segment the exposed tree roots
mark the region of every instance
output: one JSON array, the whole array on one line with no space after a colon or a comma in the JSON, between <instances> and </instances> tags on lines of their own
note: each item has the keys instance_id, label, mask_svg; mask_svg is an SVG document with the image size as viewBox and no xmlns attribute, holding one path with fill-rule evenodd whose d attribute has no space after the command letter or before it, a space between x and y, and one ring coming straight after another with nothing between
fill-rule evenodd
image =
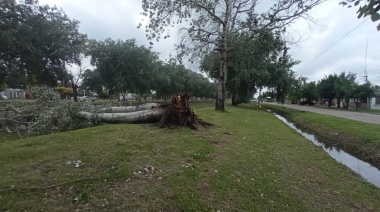
<instances>
[{"instance_id":1,"label":"exposed tree roots","mask_svg":"<svg viewBox=\"0 0 380 212\"><path fill-rule=\"evenodd\" d=\"M187 93L177 96L173 96L171 103L162 104L150 103L137 106L117 107L112 107L104 108L100 110L102 113L95 114L87 112L82 111L78 113L78 117L90 120L94 120L107 123L135 123L154 122L158 122L159 127L186 126L192 129L197 129L197 126L201 126L208 127L213 125L202 120L195 115L193 109L189 105L188 101L190 97Z\"/></svg>"}]
</instances>

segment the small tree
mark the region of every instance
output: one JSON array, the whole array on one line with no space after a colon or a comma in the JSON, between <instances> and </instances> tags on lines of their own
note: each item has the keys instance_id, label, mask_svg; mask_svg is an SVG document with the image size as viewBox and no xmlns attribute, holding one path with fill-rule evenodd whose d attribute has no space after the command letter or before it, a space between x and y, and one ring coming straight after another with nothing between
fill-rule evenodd
<instances>
[{"instance_id":1,"label":"small tree","mask_svg":"<svg viewBox=\"0 0 380 212\"><path fill-rule=\"evenodd\" d=\"M358 85L357 85L354 87L352 95L355 101L355 104L357 110L358 108L359 102L367 102L367 98L368 98L375 94L375 90L371 83L364 83L366 84Z\"/></svg>"},{"instance_id":2,"label":"small tree","mask_svg":"<svg viewBox=\"0 0 380 212\"><path fill-rule=\"evenodd\" d=\"M332 100L336 97L336 91L334 88L335 83L337 80L338 76L335 74L331 74L327 76L326 76L321 80L318 83L318 89L320 97L321 97L324 99L328 100L328 107L331 107Z\"/></svg>"},{"instance_id":3,"label":"small tree","mask_svg":"<svg viewBox=\"0 0 380 212\"><path fill-rule=\"evenodd\" d=\"M318 98L318 88L316 82L310 82L305 84L302 90L302 97L306 99L306 100L310 102L310 104L315 100L319 99Z\"/></svg>"},{"instance_id":4,"label":"small tree","mask_svg":"<svg viewBox=\"0 0 380 212\"><path fill-rule=\"evenodd\" d=\"M351 73L345 74L347 73L343 72L338 76L337 76L336 80L334 83L334 89L336 93L337 105L338 108L340 108L340 104L342 99L346 100L345 101L345 108L348 109L348 103L349 99L352 95L353 90L356 85L356 81L355 83L356 78L356 74L355 73Z\"/></svg>"}]
</instances>

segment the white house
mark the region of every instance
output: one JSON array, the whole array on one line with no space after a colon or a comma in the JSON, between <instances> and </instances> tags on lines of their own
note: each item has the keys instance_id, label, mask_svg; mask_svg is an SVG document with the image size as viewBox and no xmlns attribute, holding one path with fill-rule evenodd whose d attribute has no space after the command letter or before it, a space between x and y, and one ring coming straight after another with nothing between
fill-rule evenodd
<instances>
[{"instance_id":1,"label":"white house","mask_svg":"<svg viewBox=\"0 0 380 212\"><path fill-rule=\"evenodd\" d=\"M8 89L4 89L6 90L2 92L4 95L8 97L8 99L24 99L25 97L25 91L22 89L6 88Z\"/></svg>"},{"instance_id":2,"label":"white house","mask_svg":"<svg viewBox=\"0 0 380 212\"><path fill-rule=\"evenodd\" d=\"M380 97L373 97L375 98L370 98L370 109L379 110L380 110Z\"/></svg>"}]
</instances>

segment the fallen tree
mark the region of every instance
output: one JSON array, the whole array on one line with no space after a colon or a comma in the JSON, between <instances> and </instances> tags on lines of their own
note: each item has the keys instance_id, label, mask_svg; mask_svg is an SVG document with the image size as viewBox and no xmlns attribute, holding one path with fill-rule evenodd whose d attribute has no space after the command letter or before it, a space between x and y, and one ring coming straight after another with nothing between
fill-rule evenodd
<instances>
[{"instance_id":1,"label":"fallen tree","mask_svg":"<svg viewBox=\"0 0 380 212\"><path fill-rule=\"evenodd\" d=\"M93 121L109 123L132 123L153 122L157 122L161 119L165 112L165 110L166 109L157 107L158 108L153 108L142 110L133 111L129 112L124 112L128 110L124 107L119 108L115 107L114 107L111 111L125 111L123 112L106 113L102 113L96 114L89 112L81 111L78 113L78 117L81 118ZM133 107L135 106L131 106L131 110ZM135 108L138 109L142 109L140 108Z\"/></svg>"},{"instance_id":2,"label":"fallen tree","mask_svg":"<svg viewBox=\"0 0 380 212\"><path fill-rule=\"evenodd\" d=\"M109 107L100 109L100 112L107 113L128 113L137 111L150 110L150 109L155 108L159 106L157 103L148 103L140 105L136 106L132 106L118 107Z\"/></svg>"},{"instance_id":3,"label":"fallen tree","mask_svg":"<svg viewBox=\"0 0 380 212\"><path fill-rule=\"evenodd\" d=\"M15 101L10 103L0 105L0 131L4 131L10 133L16 133L20 136L34 136L73 130L93 126L100 122L107 123L157 123L161 127L186 126L196 130L196 125L209 126L213 125L203 121L195 115L189 104L190 95L186 93L179 96L173 96L171 102L161 104L153 103L149 103L136 106L117 107L109 106L111 107L98 108L90 102L85 102L82 104L78 104L72 101L65 100L61 100L59 94L52 89L38 88L34 88L33 92L36 99L34 102L22 101Z\"/></svg>"},{"instance_id":4,"label":"fallen tree","mask_svg":"<svg viewBox=\"0 0 380 212\"><path fill-rule=\"evenodd\" d=\"M99 109L100 113L94 113L83 111L78 112L78 117L92 121L108 123L134 123L155 122L159 122L159 127L166 127L175 125L178 126L186 126L196 130L196 125L208 126L212 126L212 124L203 121L195 115L189 104L190 95L186 93L179 96L173 96L171 102L163 104L151 103L144 104L136 106L116 107L110 107Z\"/></svg>"}]
</instances>

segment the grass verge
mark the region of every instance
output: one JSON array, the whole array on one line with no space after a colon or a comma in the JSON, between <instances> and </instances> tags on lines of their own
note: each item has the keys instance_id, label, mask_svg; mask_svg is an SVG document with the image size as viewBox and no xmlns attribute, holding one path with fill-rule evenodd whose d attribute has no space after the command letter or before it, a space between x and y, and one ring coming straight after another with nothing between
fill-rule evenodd
<instances>
[{"instance_id":1,"label":"grass verge","mask_svg":"<svg viewBox=\"0 0 380 212\"><path fill-rule=\"evenodd\" d=\"M258 109L247 109L230 107L226 113L217 112L203 104L195 105L195 112L206 121L214 123L215 127L193 131L186 128L168 129L160 129L151 124L139 125L126 124L104 125L80 130L0 143L0 211L79 211L83 210L96 211L249 211L350 211L354 210L375 211L380 207L380 189L364 181L345 167L331 159L324 151L310 143L271 114ZM78 160L82 162L75 168Z\"/></svg>"},{"instance_id":2,"label":"grass verge","mask_svg":"<svg viewBox=\"0 0 380 212\"><path fill-rule=\"evenodd\" d=\"M380 115L380 110L367 109L361 108L356 109L354 108L345 109L341 108L333 107L328 108L331 110L347 111L350 112L355 112L364 113ZM320 105L316 105L313 107L322 108L327 108L325 107Z\"/></svg>"},{"instance_id":3,"label":"grass verge","mask_svg":"<svg viewBox=\"0 0 380 212\"><path fill-rule=\"evenodd\" d=\"M336 146L352 154L361 159L370 163L380 169L380 125L360 122L343 118L309 112L301 111L274 105L266 105L264 107L273 110L289 119L299 127L314 134L325 143Z\"/></svg>"}]
</instances>

